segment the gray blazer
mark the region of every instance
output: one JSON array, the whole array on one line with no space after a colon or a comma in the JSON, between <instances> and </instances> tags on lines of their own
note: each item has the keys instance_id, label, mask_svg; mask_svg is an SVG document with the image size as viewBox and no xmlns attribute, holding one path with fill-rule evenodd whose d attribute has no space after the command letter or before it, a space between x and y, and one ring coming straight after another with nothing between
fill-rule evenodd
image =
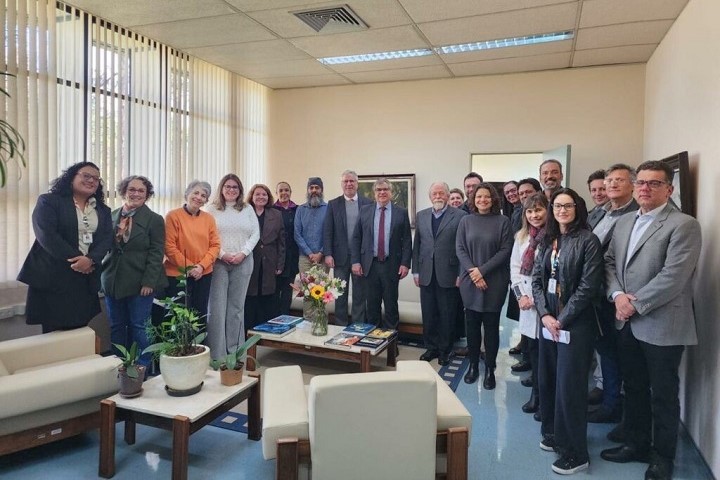
<instances>
[{"instance_id":1,"label":"gray blazer","mask_svg":"<svg viewBox=\"0 0 720 480\"><path fill-rule=\"evenodd\" d=\"M612 301L612 293L618 291L633 294L638 300L631 302L638 312L629 319L634 336L640 340L657 346L686 345L698 344L693 307L693 279L701 247L701 231L698 221L668 205L657 216L639 240L634 252L627 251L636 215L625 215L617 221L608 250L605 255L608 299ZM625 323L617 321L616 328L621 329Z\"/></svg>"},{"instance_id":2,"label":"gray blazer","mask_svg":"<svg viewBox=\"0 0 720 480\"><path fill-rule=\"evenodd\" d=\"M436 236L433 236L432 227L432 208L425 209L417 213L412 262L413 274L419 274L419 282L421 286L429 286L434 270L439 286L443 288L454 288L459 272L459 261L456 254L456 239L457 231L460 221L467 213L461 210L448 206L440 221Z\"/></svg>"}]
</instances>

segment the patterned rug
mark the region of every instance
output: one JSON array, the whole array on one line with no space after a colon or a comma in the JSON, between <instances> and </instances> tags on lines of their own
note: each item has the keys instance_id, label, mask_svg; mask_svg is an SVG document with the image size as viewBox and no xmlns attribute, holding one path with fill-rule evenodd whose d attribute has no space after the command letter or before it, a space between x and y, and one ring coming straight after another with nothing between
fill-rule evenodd
<instances>
[{"instance_id":1,"label":"patterned rug","mask_svg":"<svg viewBox=\"0 0 720 480\"><path fill-rule=\"evenodd\" d=\"M231 411L222 414L212 422L209 424L213 426L247 434L247 415Z\"/></svg>"},{"instance_id":2,"label":"patterned rug","mask_svg":"<svg viewBox=\"0 0 720 480\"><path fill-rule=\"evenodd\" d=\"M441 366L438 373L450 387L455 392L469 365L469 358L460 356L452 356L449 365ZM422 337L414 335L402 334L397 338L400 345L417 348L423 350L425 349Z\"/></svg>"}]
</instances>

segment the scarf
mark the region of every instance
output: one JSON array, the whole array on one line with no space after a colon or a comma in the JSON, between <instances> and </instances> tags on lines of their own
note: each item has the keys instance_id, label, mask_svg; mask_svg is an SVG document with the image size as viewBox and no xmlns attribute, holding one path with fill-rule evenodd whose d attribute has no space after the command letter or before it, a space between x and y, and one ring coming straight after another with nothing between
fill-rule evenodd
<instances>
[{"instance_id":1,"label":"scarf","mask_svg":"<svg viewBox=\"0 0 720 480\"><path fill-rule=\"evenodd\" d=\"M126 211L124 206L122 210L121 209L119 220L116 228L116 232L115 236L118 243L127 243L130 237L131 232L132 228L132 218L135 214L137 210L135 209Z\"/></svg>"},{"instance_id":2,"label":"scarf","mask_svg":"<svg viewBox=\"0 0 720 480\"><path fill-rule=\"evenodd\" d=\"M541 242L545 234L545 226L539 229L530 225L529 230L529 245L523 253L521 261L520 274L530 276L532 272L535 259L536 246Z\"/></svg>"}]
</instances>

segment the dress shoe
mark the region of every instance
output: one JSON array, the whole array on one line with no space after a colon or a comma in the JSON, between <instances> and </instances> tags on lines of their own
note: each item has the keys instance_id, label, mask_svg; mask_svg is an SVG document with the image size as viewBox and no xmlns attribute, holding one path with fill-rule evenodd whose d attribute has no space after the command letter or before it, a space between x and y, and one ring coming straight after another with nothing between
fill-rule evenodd
<instances>
[{"instance_id":1,"label":"dress shoe","mask_svg":"<svg viewBox=\"0 0 720 480\"><path fill-rule=\"evenodd\" d=\"M541 415L539 410L533 414L533 419L538 422L541 422L542 420Z\"/></svg>"},{"instance_id":2,"label":"dress shoe","mask_svg":"<svg viewBox=\"0 0 720 480\"><path fill-rule=\"evenodd\" d=\"M601 458L607 461L618 463L639 462L643 462L645 463L649 461L649 455L647 450L640 450L634 447L626 445L612 448L601 451Z\"/></svg>"},{"instance_id":3,"label":"dress shoe","mask_svg":"<svg viewBox=\"0 0 720 480\"><path fill-rule=\"evenodd\" d=\"M593 411L588 414L587 421L590 423L617 423L621 421L622 417L622 410L618 408L611 410L604 407L600 407Z\"/></svg>"},{"instance_id":4,"label":"dress shoe","mask_svg":"<svg viewBox=\"0 0 720 480\"><path fill-rule=\"evenodd\" d=\"M522 407L522 411L526 413L534 413L538 411L539 407L539 400L538 396L533 392L529 400Z\"/></svg>"},{"instance_id":5,"label":"dress shoe","mask_svg":"<svg viewBox=\"0 0 720 480\"><path fill-rule=\"evenodd\" d=\"M529 376L526 378L521 380L521 385L525 387L532 387L533 385L533 381L531 376Z\"/></svg>"},{"instance_id":6,"label":"dress shoe","mask_svg":"<svg viewBox=\"0 0 720 480\"><path fill-rule=\"evenodd\" d=\"M655 455L645 473L645 480L671 480L674 467L672 460L661 458Z\"/></svg>"},{"instance_id":7,"label":"dress shoe","mask_svg":"<svg viewBox=\"0 0 720 480\"><path fill-rule=\"evenodd\" d=\"M454 355L464 357L468 355L468 348L466 347L456 347L454 350Z\"/></svg>"},{"instance_id":8,"label":"dress shoe","mask_svg":"<svg viewBox=\"0 0 720 480\"><path fill-rule=\"evenodd\" d=\"M496 385L496 381L494 373L495 368L490 368L486 367L484 377L483 383L483 387L487 390L491 390L495 389Z\"/></svg>"},{"instance_id":9,"label":"dress shoe","mask_svg":"<svg viewBox=\"0 0 720 480\"><path fill-rule=\"evenodd\" d=\"M623 422L621 422L615 427L607 434L607 439L615 443L624 443L626 440L626 435Z\"/></svg>"},{"instance_id":10,"label":"dress shoe","mask_svg":"<svg viewBox=\"0 0 720 480\"><path fill-rule=\"evenodd\" d=\"M531 363L527 361L522 360L517 363L511 366L511 371L516 372L523 372L530 371L532 368Z\"/></svg>"},{"instance_id":11,"label":"dress shoe","mask_svg":"<svg viewBox=\"0 0 720 480\"><path fill-rule=\"evenodd\" d=\"M437 351L431 350L427 350L420 356L420 360L429 362L434 359L439 357L439 353Z\"/></svg>"},{"instance_id":12,"label":"dress shoe","mask_svg":"<svg viewBox=\"0 0 720 480\"><path fill-rule=\"evenodd\" d=\"M588 393L588 405L598 405L602 403L603 395L603 389L595 387Z\"/></svg>"},{"instance_id":13,"label":"dress shoe","mask_svg":"<svg viewBox=\"0 0 720 480\"><path fill-rule=\"evenodd\" d=\"M448 353L441 353L438 358L438 364L442 366L447 365L450 363L450 354Z\"/></svg>"},{"instance_id":14,"label":"dress shoe","mask_svg":"<svg viewBox=\"0 0 720 480\"><path fill-rule=\"evenodd\" d=\"M522 349L520 344L517 345L509 349L509 354L512 355L519 355L522 353Z\"/></svg>"},{"instance_id":15,"label":"dress shoe","mask_svg":"<svg viewBox=\"0 0 720 480\"><path fill-rule=\"evenodd\" d=\"M473 364L471 363L467 372L464 378L464 382L468 384L473 384L478 380L479 376L479 368L478 364Z\"/></svg>"}]
</instances>

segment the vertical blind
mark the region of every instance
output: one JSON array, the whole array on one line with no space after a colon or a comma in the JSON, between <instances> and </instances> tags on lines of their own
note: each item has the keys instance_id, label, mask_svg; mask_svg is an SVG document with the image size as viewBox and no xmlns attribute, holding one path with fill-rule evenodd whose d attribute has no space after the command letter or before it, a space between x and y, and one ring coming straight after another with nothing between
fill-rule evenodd
<instances>
[{"instance_id":1,"label":"vertical blind","mask_svg":"<svg viewBox=\"0 0 720 480\"><path fill-rule=\"evenodd\" d=\"M115 185L129 174L145 175L153 182L156 194L148 205L161 215L182 204L185 187L193 179L207 180L215 188L220 178L228 172L237 173L246 185L264 181L266 175L268 88L62 3L45 0L5 0L0 16L4 37L4 48L0 49L0 65L18 78L0 78L13 98L0 99L0 114L20 131L27 143L27 168L8 164L8 183L0 192L0 214L6 227L0 231L0 256L4 263L0 271L0 287L13 281L34 238L31 226L31 213L38 195L47 191L50 183L62 170L79 161L92 161L100 167L108 204L113 208L122 205Z\"/></svg>"}]
</instances>

